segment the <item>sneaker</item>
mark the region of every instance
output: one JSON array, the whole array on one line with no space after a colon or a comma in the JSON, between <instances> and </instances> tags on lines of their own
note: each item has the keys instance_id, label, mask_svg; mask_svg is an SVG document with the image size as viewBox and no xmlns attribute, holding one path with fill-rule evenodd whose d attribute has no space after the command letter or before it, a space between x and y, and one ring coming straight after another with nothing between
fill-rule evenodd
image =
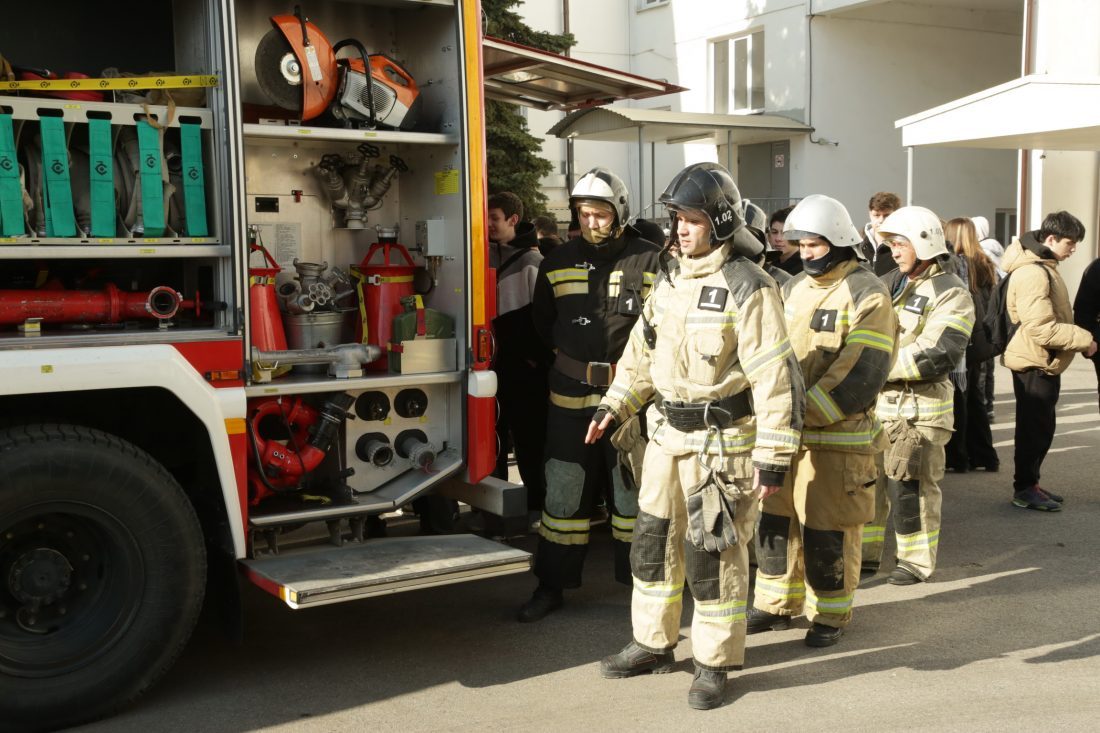
<instances>
[{"instance_id":1,"label":"sneaker","mask_svg":"<svg viewBox=\"0 0 1100 733\"><path fill-rule=\"evenodd\" d=\"M522 623L528 623L540 620L554 611L562 607L563 603L562 590L539 585L531 597L519 610L517 614L517 620Z\"/></svg>"},{"instance_id":2,"label":"sneaker","mask_svg":"<svg viewBox=\"0 0 1100 733\"><path fill-rule=\"evenodd\" d=\"M888 583L895 585L912 585L923 581L921 578L907 568L899 565L891 572L887 579Z\"/></svg>"},{"instance_id":3,"label":"sneaker","mask_svg":"<svg viewBox=\"0 0 1100 733\"><path fill-rule=\"evenodd\" d=\"M709 710L720 706L724 701L724 692L727 679L727 673L704 669L696 667L694 677L688 695L688 706L697 710Z\"/></svg>"},{"instance_id":4,"label":"sneaker","mask_svg":"<svg viewBox=\"0 0 1100 733\"><path fill-rule=\"evenodd\" d=\"M837 643L845 631L841 628L833 627L814 622L805 637L805 645L812 647L826 647L831 646Z\"/></svg>"},{"instance_id":5,"label":"sneaker","mask_svg":"<svg viewBox=\"0 0 1100 733\"><path fill-rule=\"evenodd\" d=\"M773 614L753 607L749 609L747 616L747 634L753 634L773 630L777 628L790 628L792 620L791 616L787 615Z\"/></svg>"},{"instance_id":6,"label":"sneaker","mask_svg":"<svg viewBox=\"0 0 1100 733\"><path fill-rule=\"evenodd\" d=\"M1064 503L1064 498L1060 495L1054 493L1036 484L1035 488L1041 493L1051 500L1060 504Z\"/></svg>"},{"instance_id":7,"label":"sneaker","mask_svg":"<svg viewBox=\"0 0 1100 733\"><path fill-rule=\"evenodd\" d=\"M672 653L656 654L643 649L632 641L617 654L605 657L601 660L600 669L601 676L606 679L620 679L647 673L656 674L663 674L672 671L674 660Z\"/></svg>"},{"instance_id":8,"label":"sneaker","mask_svg":"<svg viewBox=\"0 0 1100 733\"><path fill-rule=\"evenodd\" d=\"M1017 491L1014 495L1012 503L1016 507L1048 512L1057 512L1062 510L1061 505L1036 486L1022 491Z\"/></svg>"}]
</instances>

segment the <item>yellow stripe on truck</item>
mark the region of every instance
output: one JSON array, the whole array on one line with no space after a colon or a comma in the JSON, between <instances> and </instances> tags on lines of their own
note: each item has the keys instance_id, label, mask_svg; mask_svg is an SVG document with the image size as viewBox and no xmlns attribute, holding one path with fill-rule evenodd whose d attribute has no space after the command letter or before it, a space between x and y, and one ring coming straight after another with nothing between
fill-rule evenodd
<instances>
[{"instance_id":1,"label":"yellow stripe on truck","mask_svg":"<svg viewBox=\"0 0 1100 733\"><path fill-rule=\"evenodd\" d=\"M485 300L486 277L485 244L487 236L485 226L486 207L485 135L483 117L480 0L462 0L463 36L465 56L468 137L468 174L470 198L470 232L473 246L471 259L473 324L486 325Z\"/></svg>"}]
</instances>

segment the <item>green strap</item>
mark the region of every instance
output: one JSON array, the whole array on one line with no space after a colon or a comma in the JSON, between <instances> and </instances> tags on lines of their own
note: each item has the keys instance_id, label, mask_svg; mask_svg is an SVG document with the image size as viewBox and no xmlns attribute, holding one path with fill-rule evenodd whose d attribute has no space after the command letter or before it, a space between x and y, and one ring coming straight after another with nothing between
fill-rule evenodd
<instances>
[{"instance_id":1,"label":"green strap","mask_svg":"<svg viewBox=\"0 0 1100 733\"><path fill-rule=\"evenodd\" d=\"M204 237L208 235L208 227L206 214L204 177L202 154L201 127L196 123L180 122L183 187L186 229L188 236L195 237Z\"/></svg>"},{"instance_id":2,"label":"green strap","mask_svg":"<svg viewBox=\"0 0 1100 733\"><path fill-rule=\"evenodd\" d=\"M68 159L63 118L48 116L40 118L40 125L43 159L43 198L46 217L46 236L51 237L68 237L77 235L70 183Z\"/></svg>"},{"instance_id":3,"label":"green strap","mask_svg":"<svg viewBox=\"0 0 1100 733\"><path fill-rule=\"evenodd\" d=\"M112 149L111 142L111 120L91 118L88 122L91 218L91 235L98 237L114 237L116 233L116 220Z\"/></svg>"},{"instance_id":4,"label":"green strap","mask_svg":"<svg viewBox=\"0 0 1100 733\"><path fill-rule=\"evenodd\" d=\"M0 236L17 236L25 234L22 192L14 138L12 114L0 114Z\"/></svg>"},{"instance_id":5,"label":"green strap","mask_svg":"<svg viewBox=\"0 0 1100 733\"><path fill-rule=\"evenodd\" d=\"M159 237L165 234L164 190L163 183L159 133L146 120L138 120L137 125L139 152L139 165L144 237Z\"/></svg>"}]
</instances>

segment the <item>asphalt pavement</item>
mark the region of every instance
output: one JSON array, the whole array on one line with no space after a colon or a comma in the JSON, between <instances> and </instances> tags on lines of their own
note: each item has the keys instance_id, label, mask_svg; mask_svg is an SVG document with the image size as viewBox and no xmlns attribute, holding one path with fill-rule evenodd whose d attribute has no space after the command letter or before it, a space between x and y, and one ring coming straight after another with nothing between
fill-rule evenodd
<instances>
[{"instance_id":1,"label":"asphalt pavement","mask_svg":"<svg viewBox=\"0 0 1100 733\"><path fill-rule=\"evenodd\" d=\"M1011 506L1013 403L1009 373L999 368L994 436L1002 461L1001 473L948 474L943 481L944 504L938 568L929 583L897 588L886 583L890 562L857 591L853 622L838 645L824 650L804 646L805 618L789 629L749 637L745 670L731 675L726 706L706 713L688 709L685 698L691 679L690 600L686 601L675 673L609 681L598 676L598 659L619 650L630 638L629 589L613 583L607 529L594 532L583 588L568 593L565 608L534 625L517 624L513 614L535 586L531 575L517 575L299 611L251 586L244 593L246 636L241 646L225 640L213 614L206 614L182 659L151 692L123 714L78 730L118 733L133 731L443 731L476 729L496 731L760 730L917 731L1100 731L1100 419L1092 364L1078 359L1063 378L1058 434L1044 468L1042 485L1065 496L1065 511L1052 515ZM534 549L534 536L515 541L516 546Z\"/></svg>"}]
</instances>

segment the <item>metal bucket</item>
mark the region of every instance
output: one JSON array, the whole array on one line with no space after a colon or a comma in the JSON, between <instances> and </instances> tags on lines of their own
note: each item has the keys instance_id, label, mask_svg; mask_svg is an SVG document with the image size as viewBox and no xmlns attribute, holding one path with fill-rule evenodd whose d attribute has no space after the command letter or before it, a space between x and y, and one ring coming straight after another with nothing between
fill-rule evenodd
<instances>
[{"instance_id":1,"label":"metal bucket","mask_svg":"<svg viewBox=\"0 0 1100 733\"><path fill-rule=\"evenodd\" d=\"M355 319L355 312L319 312L296 315L284 315L287 341L289 349L300 349L319 348L323 345L330 346L353 342L352 331ZM328 368L326 364L300 364L293 367L294 373L317 374L325 374Z\"/></svg>"}]
</instances>

